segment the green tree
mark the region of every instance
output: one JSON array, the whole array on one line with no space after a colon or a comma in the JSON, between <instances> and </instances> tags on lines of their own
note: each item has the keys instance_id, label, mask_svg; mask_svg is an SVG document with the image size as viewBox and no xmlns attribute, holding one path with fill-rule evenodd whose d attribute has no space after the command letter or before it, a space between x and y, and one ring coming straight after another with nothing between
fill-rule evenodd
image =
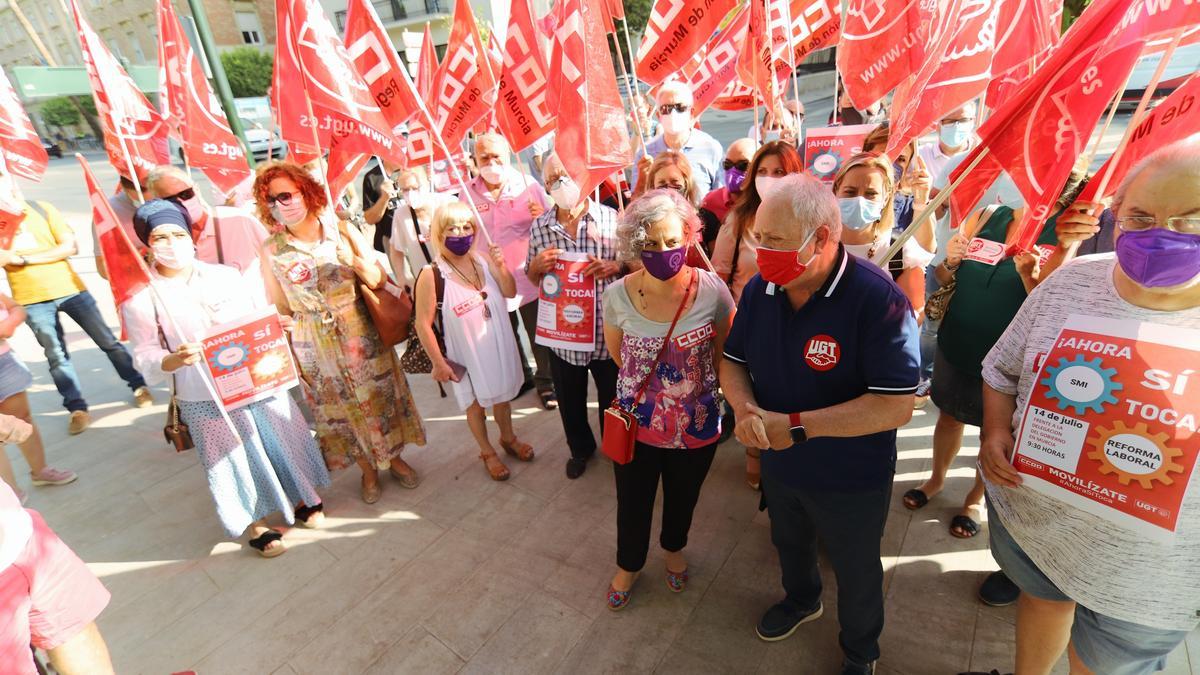
<instances>
[{"instance_id":1,"label":"green tree","mask_svg":"<svg viewBox=\"0 0 1200 675\"><path fill-rule=\"evenodd\" d=\"M40 108L41 117L47 125L59 127L72 127L82 122L79 110L74 102L68 96L61 96L45 101Z\"/></svg>"},{"instance_id":2,"label":"green tree","mask_svg":"<svg viewBox=\"0 0 1200 675\"><path fill-rule=\"evenodd\" d=\"M265 96L272 80L273 57L269 54L252 47L240 47L221 53L220 60L225 70L232 93L234 97L252 97Z\"/></svg>"},{"instance_id":3,"label":"green tree","mask_svg":"<svg viewBox=\"0 0 1200 675\"><path fill-rule=\"evenodd\" d=\"M1068 29L1085 9L1091 4L1091 0L1065 0L1063 5L1062 22L1061 30L1065 33Z\"/></svg>"}]
</instances>

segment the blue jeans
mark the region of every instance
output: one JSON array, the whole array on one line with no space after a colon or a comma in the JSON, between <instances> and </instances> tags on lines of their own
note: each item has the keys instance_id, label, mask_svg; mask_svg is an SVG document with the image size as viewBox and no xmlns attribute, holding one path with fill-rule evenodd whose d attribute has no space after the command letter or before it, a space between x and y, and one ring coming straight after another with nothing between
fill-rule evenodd
<instances>
[{"instance_id":1,"label":"blue jeans","mask_svg":"<svg viewBox=\"0 0 1200 675\"><path fill-rule=\"evenodd\" d=\"M70 412L87 411L87 404L81 395L79 379L68 354L59 313L65 313L86 332L99 348L103 350L121 378L134 390L145 386L145 381L134 367L130 353L118 340L105 322L92 296L86 290L76 294L49 301L24 305L27 315L26 322L43 348L55 386L63 397L63 405Z\"/></svg>"},{"instance_id":2,"label":"blue jeans","mask_svg":"<svg viewBox=\"0 0 1200 675\"><path fill-rule=\"evenodd\" d=\"M928 380L932 378L933 366L937 349L937 337L940 320L932 320L926 315L921 327L920 340L921 368L921 380ZM935 266L929 266L926 271L926 298L940 287L935 274Z\"/></svg>"}]
</instances>

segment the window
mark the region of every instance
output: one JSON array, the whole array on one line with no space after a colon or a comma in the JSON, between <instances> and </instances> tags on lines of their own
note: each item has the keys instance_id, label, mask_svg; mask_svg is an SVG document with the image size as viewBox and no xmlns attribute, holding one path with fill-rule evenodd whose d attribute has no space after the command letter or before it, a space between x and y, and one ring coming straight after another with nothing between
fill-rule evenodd
<instances>
[{"instance_id":1,"label":"window","mask_svg":"<svg viewBox=\"0 0 1200 675\"><path fill-rule=\"evenodd\" d=\"M262 44L262 32L257 12L251 11L235 11L235 22L245 44L256 45Z\"/></svg>"},{"instance_id":2,"label":"window","mask_svg":"<svg viewBox=\"0 0 1200 675\"><path fill-rule=\"evenodd\" d=\"M347 10L345 10L335 12L335 22L338 33L344 33L346 25Z\"/></svg>"}]
</instances>

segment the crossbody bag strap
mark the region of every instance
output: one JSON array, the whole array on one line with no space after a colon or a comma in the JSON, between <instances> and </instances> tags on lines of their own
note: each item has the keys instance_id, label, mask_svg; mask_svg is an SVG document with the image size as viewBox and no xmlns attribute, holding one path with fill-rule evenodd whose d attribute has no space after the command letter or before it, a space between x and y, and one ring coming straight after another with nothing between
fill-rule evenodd
<instances>
[{"instance_id":1,"label":"crossbody bag strap","mask_svg":"<svg viewBox=\"0 0 1200 675\"><path fill-rule=\"evenodd\" d=\"M698 286L698 278L699 272L693 268L693 277L677 310L657 355L651 364L649 372L640 385L632 401L632 406L636 406L644 395L654 374L655 369L665 353L669 345L678 321L693 292Z\"/></svg>"},{"instance_id":2,"label":"crossbody bag strap","mask_svg":"<svg viewBox=\"0 0 1200 675\"><path fill-rule=\"evenodd\" d=\"M170 352L174 351L170 347L162 324L158 310L157 302L152 294L151 302L158 334L160 345ZM177 380L175 373L172 373L171 403L170 410L173 424L178 425L179 423L178 406L176 402Z\"/></svg>"},{"instance_id":3,"label":"crossbody bag strap","mask_svg":"<svg viewBox=\"0 0 1200 675\"><path fill-rule=\"evenodd\" d=\"M424 241L422 240L418 221L418 217L416 212L410 204L408 208L411 216L413 233L415 240L419 245L427 264L433 264L433 259Z\"/></svg>"},{"instance_id":4,"label":"crossbody bag strap","mask_svg":"<svg viewBox=\"0 0 1200 675\"><path fill-rule=\"evenodd\" d=\"M742 239L743 233L739 230L735 237L733 251L731 260L730 271L728 276L727 283L730 287L733 285L738 263L740 256L740 246Z\"/></svg>"}]
</instances>

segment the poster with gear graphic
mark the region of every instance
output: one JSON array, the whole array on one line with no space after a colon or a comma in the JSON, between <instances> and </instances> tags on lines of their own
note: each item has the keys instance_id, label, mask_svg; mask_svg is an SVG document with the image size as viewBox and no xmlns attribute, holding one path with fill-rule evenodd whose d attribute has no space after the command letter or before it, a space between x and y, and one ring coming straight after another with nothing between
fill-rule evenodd
<instances>
[{"instance_id":1,"label":"poster with gear graphic","mask_svg":"<svg viewBox=\"0 0 1200 675\"><path fill-rule=\"evenodd\" d=\"M874 125L850 125L807 129L805 137L804 153L805 161L805 172L826 184L832 184L837 171L846 160L862 151L863 142L868 134L874 129Z\"/></svg>"},{"instance_id":2,"label":"poster with gear graphic","mask_svg":"<svg viewBox=\"0 0 1200 675\"><path fill-rule=\"evenodd\" d=\"M583 273L589 263L586 253L564 252L558 258L552 270L546 273L541 283L536 331L536 342L549 347L574 351L592 352L595 348L596 294L595 277Z\"/></svg>"},{"instance_id":3,"label":"poster with gear graphic","mask_svg":"<svg viewBox=\"0 0 1200 675\"><path fill-rule=\"evenodd\" d=\"M210 373L225 407L230 411L285 391L298 384L297 372L287 336L281 326L278 312L272 307L212 328L201 340L204 362Z\"/></svg>"},{"instance_id":4,"label":"poster with gear graphic","mask_svg":"<svg viewBox=\"0 0 1200 675\"><path fill-rule=\"evenodd\" d=\"M1171 541L1200 450L1197 422L1200 408L1200 331L1158 324L1071 315L1043 360L1023 413L1013 458L1014 467L1023 474L1024 485L1156 540Z\"/></svg>"}]
</instances>

